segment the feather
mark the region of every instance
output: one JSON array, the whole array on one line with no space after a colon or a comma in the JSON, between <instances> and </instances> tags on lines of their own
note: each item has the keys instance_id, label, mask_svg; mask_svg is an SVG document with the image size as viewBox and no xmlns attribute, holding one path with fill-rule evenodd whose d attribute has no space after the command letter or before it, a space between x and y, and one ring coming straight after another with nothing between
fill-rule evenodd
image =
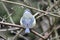
<instances>
[{"instance_id":1,"label":"feather","mask_svg":"<svg viewBox=\"0 0 60 40\"><path fill-rule=\"evenodd\" d=\"M26 28L25 33L30 33L30 28L32 28L36 23L36 21L34 17L31 13L29 9L26 9L24 12L23 16L22 16L20 21L21 25L25 27Z\"/></svg>"},{"instance_id":2,"label":"feather","mask_svg":"<svg viewBox=\"0 0 60 40\"><path fill-rule=\"evenodd\" d=\"M30 29L28 28L26 28L25 31L25 33L30 33Z\"/></svg>"}]
</instances>

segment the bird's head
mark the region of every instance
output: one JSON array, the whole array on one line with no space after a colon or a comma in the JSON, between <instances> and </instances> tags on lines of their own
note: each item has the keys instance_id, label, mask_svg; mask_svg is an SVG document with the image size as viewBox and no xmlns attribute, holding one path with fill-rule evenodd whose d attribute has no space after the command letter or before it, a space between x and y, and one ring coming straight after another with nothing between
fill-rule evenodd
<instances>
[{"instance_id":1,"label":"bird's head","mask_svg":"<svg viewBox=\"0 0 60 40\"><path fill-rule=\"evenodd\" d=\"M27 8L24 12L23 16L26 17L31 17L32 15L30 10L28 9Z\"/></svg>"}]
</instances>

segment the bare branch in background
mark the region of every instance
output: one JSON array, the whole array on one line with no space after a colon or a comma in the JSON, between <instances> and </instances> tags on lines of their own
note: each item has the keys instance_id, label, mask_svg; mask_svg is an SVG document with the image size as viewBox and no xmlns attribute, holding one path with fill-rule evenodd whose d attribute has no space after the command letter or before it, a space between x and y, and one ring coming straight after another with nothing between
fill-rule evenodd
<instances>
[{"instance_id":1,"label":"bare branch in background","mask_svg":"<svg viewBox=\"0 0 60 40\"><path fill-rule=\"evenodd\" d=\"M24 28L20 25L12 24L12 23L0 22L0 24L7 25L8 26L12 26L22 28Z\"/></svg>"},{"instance_id":2,"label":"bare branch in background","mask_svg":"<svg viewBox=\"0 0 60 40\"><path fill-rule=\"evenodd\" d=\"M0 29L1 33L3 31L7 31L18 30L20 28L14 27L13 28L5 29Z\"/></svg>"},{"instance_id":3,"label":"bare branch in background","mask_svg":"<svg viewBox=\"0 0 60 40\"><path fill-rule=\"evenodd\" d=\"M33 33L44 39L45 39L45 37L33 30L31 30Z\"/></svg>"},{"instance_id":4,"label":"bare branch in background","mask_svg":"<svg viewBox=\"0 0 60 40\"><path fill-rule=\"evenodd\" d=\"M8 17L9 17L11 22L14 23L12 19L8 10L3 2L2 3L2 4L4 8L8 15Z\"/></svg>"},{"instance_id":5,"label":"bare branch in background","mask_svg":"<svg viewBox=\"0 0 60 40\"><path fill-rule=\"evenodd\" d=\"M19 34L23 31L23 29L19 29L21 30L13 37L13 40L15 40Z\"/></svg>"},{"instance_id":6,"label":"bare branch in background","mask_svg":"<svg viewBox=\"0 0 60 40\"><path fill-rule=\"evenodd\" d=\"M32 7L28 6L24 4L15 2L10 1L6 1L0 0L4 2L11 3L24 6L34 10L36 10L40 12L47 13L50 15L58 17L59 16L51 13L52 12L45 11ZM55 6L56 6L59 1L57 3L50 7L52 8L48 9L50 10ZM45 13L45 15L46 15L46 14Z\"/></svg>"},{"instance_id":7,"label":"bare branch in background","mask_svg":"<svg viewBox=\"0 0 60 40\"><path fill-rule=\"evenodd\" d=\"M22 37L27 40L28 40L28 39L24 37L24 36L20 34L23 30L24 27L23 27L20 25L15 24L7 8L3 2L10 3L18 5L22 5L23 6L37 11L37 13L36 13L32 16L36 16L38 17L35 18L37 19L43 16L48 14L53 16L56 17L60 17L60 15L53 14L54 12L51 12L52 9L56 6L58 6L58 4L60 1L60 0L56 1L57 0L54 0L54 4L51 3L51 0L48 0L48 2L49 6L48 6L46 11L41 10L38 8L39 9L29 6L28 6L24 4L16 2L9 1L5 0L1 0L2 2L2 4L7 13L9 18L10 18L11 23L1 22L0 23L0 24L9 26L13 26L15 28L4 29L0 29L0 31L5 31L18 30L19 29L21 30L17 33L16 34L13 38L13 40L16 38L17 38L18 35ZM39 40L43 40L48 38L55 29L55 35L57 39L58 38L57 40L59 40L59 39L58 35L57 34L59 33L56 33L58 31L56 31L59 27L60 29L60 26L56 27L52 27L52 30L49 32L48 32L50 28L50 26L48 27L44 26L46 27L42 29L44 30L42 34L37 33L37 32L32 29L31 28L31 32L40 37L42 38ZM48 4L46 3L44 1L44 0L42 0L43 2L43 3ZM59 13L60 12L56 12L55 13ZM39 3L38 6L39 8ZM42 22L41 24L43 25ZM23 28L21 29L19 28ZM45 30L46 28L47 30ZM38 16L37 15L40 15ZM44 19L44 18L43 17L43 19ZM45 21L46 21L46 20L45 19ZM44 23L44 22L43 21L43 23ZM48 22L48 24L49 24L49 23ZM42 27L43 27L43 26L42 25ZM48 28L49 29L47 29L47 28ZM43 37L43 35L44 35L44 36Z\"/></svg>"}]
</instances>

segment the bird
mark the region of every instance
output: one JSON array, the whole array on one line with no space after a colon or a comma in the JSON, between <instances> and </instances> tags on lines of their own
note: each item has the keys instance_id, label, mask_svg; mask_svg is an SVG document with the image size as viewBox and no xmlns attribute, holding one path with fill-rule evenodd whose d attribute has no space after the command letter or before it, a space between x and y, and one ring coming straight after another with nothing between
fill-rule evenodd
<instances>
[{"instance_id":1,"label":"bird","mask_svg":"<svg viewBox=\"0 0 60 40\"><path fill-rule=\"evenodd\" d=\"M31 9L25 9L23 15L20 20L20 24L25 28L25 33L30 33L30 28L33 28L36 24L36 20L34 16L32 14L30 10Z\"/></svg>"}]
</instances>

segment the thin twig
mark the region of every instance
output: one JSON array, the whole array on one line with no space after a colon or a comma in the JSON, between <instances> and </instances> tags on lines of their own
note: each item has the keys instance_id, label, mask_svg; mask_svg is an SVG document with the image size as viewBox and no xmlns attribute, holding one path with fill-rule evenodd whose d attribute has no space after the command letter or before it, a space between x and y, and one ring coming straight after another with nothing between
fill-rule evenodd
<instances>
[{"instance_id":1,"label":"thin twig","mask_svg":"<svg viewBox=\"0 0 60 40\"><path fill-rule=\"evenodd\" d=\"M18 35L26 40L28 40L28 39L20 34Z\"/></svg>"},{"instance_id":2,"label":"thin twig","mask_svg":"<svg viewBox=\"0 0 60 40\"><path fill-rule=\"evenodd\" d=\"M2 4L6 11L9 17L11 22L14 24L15 24L12 18L9 13L8 9L6 7L2 1ZM14 39L19 35L18 33L15 37L14 35ZM23 29L20 30L20 31L21 32Z\"/></svg>"},{"instance_id":3,"label":"thin twig","mask_svg":"<svg viewBox=\"0 0 60 40\"><path fill-rule=\"evenodd\" d=\"M42 16L49 14L55 17L60 17L59 15L52 14L54 13L52 12L45 12L45 14L42 14ZM59 1L57 2L53 5L52 6L51 4L49 9L47 9L47 11L51 11L51 9L57 5ZM37 19L40 17L41 17L41 15L39 16L38 15ZM49 0L47 1L51 2ZM35 13L38 14L40 13ZM50 4L50 3L49 2L49 4Z\"/></svg>"},{"instance_id":4,"label":"thin twig","mask_svg":"<svg viewBox=\"0 0 60 40\"><path fill-rule=\"evenodd\" d=\"M33 15L34 17L39 14L41 13L39 12L38 12Z\"/></svg>"},{"instance_id":5,"label":"thin twig","mask_svg":"<svg viewBox=\"0 0 60 40\"><path fill-rule=\"evenodd\" d=\"M7 25L8 26L12 26L16 27L23 28L21 25L13 24L12 23L0 22L0 24Z\"/></svg>"},{"instance_id":6,"label":"thin twig","mask_svg":"<svg viewBox=\"0 0 60 40\"><path fill-rule=\"evenodd\" d=\"M51 14L50 12L50 14L55 17L60 17L60 15Z\"/></svg>"},{"instance_id":7,"label":"thin twig","mask_svg":"<svg viewBox=\"0 0 60 40\"><path fill-rule=\"evenodd\" d=\"M5 29L0 29L0 31L7 31L18 30L20 28L14 27L13 28Z\"/></svg>"},{"instance_id":8,"label":"thin twig","mask_svg":"<svg viewBox=\"0 0 60 40\"><path fill-rule=\"evenodd\" d=\"M45 39L45 37L33 30L31 30L33 33L44 39Z\"/></svg>"},{"instance_id":9,"label":"thin twig","mask_svg":"<svg viewBox=\"0 0 60 40\"><path fill-rule=\"evenodd\" d=\"M56 40L59 40L58 34L56 29L54 30L55 34Z\"/></svg>"},{"instance_id":10,"label":"thin twig","mask_svg":"<svg viewBox=\"0 0 60 40\"><path fill-rule=\"evenodd\" d=\"M50 8L46 10L49 11L51 11L53 8L54 7L60 2L58 0L54 5L50 5L50 7ZM60 17L59 15L52 14L54 13L52 12L49 13L47 12L46 11L45 15L49 14L56 17ZM48 0L49 4L50 4L50 0Z\"/></svg>"},{"instance_id":11,"label":"thin twig","mask_svg":"<svg viewBox=\"0 0 60 40\"><path fill-rule=\"evenodd\" d=\"M51 5L49 9L46 11L50 11L53 7L57 6L57 5L60 1L57 1L55 4Z\"/></svg>"},{"instance_id":12,"label":"thin twig","mask_svg":"<svg viewBox=\"0 0 60 40\"><path fill-rule=\"evenodd\" d=\"M14 21L13 21L11 16L10 15L8 10L4 4L3 2L2 4L6 11L9 17L11 22L14 24L15 24ZM13 39L14 39L20 34L17 33L14 37ZM24 29L22 29L18 32L20 32Z\"/></svg>"},{"instance_id":13,"label":"thin twig","mask_svg":"<svg viewBox=\"0 0 60 40\"><path fill-rule=\"evenodd\" d=\"M18 35L23 31L23 29L19 29L21 30L13 37L13 40L15 40Z\"/></svg>"},{"instance_id":14,"label":"thin twig","mask_svg":"<svg viewBox=\"0 0 60 40\"><path fill-rule=\"evenodd\" d=\"M1 1L14 4L21 5L25 7L33 9L38 11L46 13L45 12L45 11L32 7L28 6L24 4L15 2L9 1L5 1L1 0Z\"/></svg>"},{"instance_id":15,"label":"thin twig","mask_svg":"<svg viewBox=\"0 0 60 40\"><path fill-rule=\"evenodd\" d=\"M49 10L48 8L47 11L51 11L53 8L53 7L58 6L56 5L60 2L58 0L55 4L51 5L50 6ZM48 13L46 12L47 13L45 15L49 14L53 16L57 16L54 14L51 13L53 12ZM50 5L50 0L48 0L48 1Z\"/></svg>"},{"instance_id":16,"label":"thin twig","mask_svg":"<svg viewBox=\"0 0 60 40\"><path fill-rule=\"evenodd\" d=\"M10 14L7 8L3 2L2 3L2 4L5 10L6 11L11 22L12 23L14 24L14 22L11 16L10 15ZM10 28L11 28L11 27L10 26Z\"/></svg>"},{"instance_id":17,"label":"thin twig","mask_svg":"<svg viewBox=\"0 0 60 40\"><path fill-rule=\"evenodd\" d=\"M45 12L47 11L42 11L38 9L34 8L31 7L26 5L14 2L7 1L3 1L6 2L16 4L22 5L29 8L36 10L40 12L42 12L47 13ZM52 13L47 12L48 13L51 15L56 16L55 14L50 14ZM33 32L38 35L39 34L34 31L31 31ZM50 10L55 6L53 6L48 10ZM44 38L44 37L40 35L40 37ZM56 15L58 16L56 17L60 17L60 16ZM45 15L46 15L46 14L45 13ZM50 34L51 34L51 33L50 32Z\"/></svg>"},{"instance_id":18,"label":"thin twig","mask_svg":"<svg viewBox=\"0 0 60 40\"><path fill-rule=\"evenodd\" d=\"M47 0L48 2L49 7L52 5L51 0Z\"/></svg>"},{"instance_id":19,"label":"thin twig","mask_svg":"<svg viewBox=\"0 0 60 40\"><path fill-rule=\"evenodd\" d=\"M4 2L16 4L24 6L34 10L36 10L40 12L47 13L53 16L54 16L58 17L59 16L51 13L52 12L45 11L32 7L28 6L24 4L15 2L10 1L6 1L0 0ZM56 6L59 1L58 2L49 8L50 11L54 6ZM47 15L46 13L45 15Z\"/></svg>"},{"instance_id":20,"label":"thin twig","mask_svg":"<svg viewBox=\"0 0 60 40\"><path fill-rule=\"evenodd\" d=\"M2 1L2 4L4 8L8 15L8 17L9 17L11 22L14 23L11 16L10 15L10 14L4 3Z\"/></svg>"},{"instance_id":21,"label":"thin twig","mask_svg":"<svg viewBox=\"0 0 60 40\"><path fill-rule=\"evenodd\" d=\"M37 17L35 18L37 19L45 15L46 14L42 14Z\"/></svg>"},{"instance_id":22,"label":"thin twig","mask_svg":"<svg viewBox=\"0 0 60 40\"><path fill-rule=\"evenodd\" d=\"M22 35L15 32L13 33L18 34L12 38L14 39L16 39L17 36L24 38L25 40L29 40L27 38ZM20 29L20 32L24 30ZM14 38L14 37L15 37L16 38Z\"/></svg>"},{"instance_id":23,"label":"thin twig","mask_svg":"<svg viewBox=\"0 0 60 40\"><path fill-rule=\"evenodd\" d=\"M55 27L53 27L53 28L50 32L48 36L47 35L46 40L51 34L54 30Z\"/></svg>"},{"instance_id":24,"label":"thin twig","mask_svg":"<svg viewBox=\"0 0 60 40\"><path fill-rule=\"evenodd\" d=\"M60 28L60 25L57 25L56 30Z\"/></svg>"}]
</instances>

